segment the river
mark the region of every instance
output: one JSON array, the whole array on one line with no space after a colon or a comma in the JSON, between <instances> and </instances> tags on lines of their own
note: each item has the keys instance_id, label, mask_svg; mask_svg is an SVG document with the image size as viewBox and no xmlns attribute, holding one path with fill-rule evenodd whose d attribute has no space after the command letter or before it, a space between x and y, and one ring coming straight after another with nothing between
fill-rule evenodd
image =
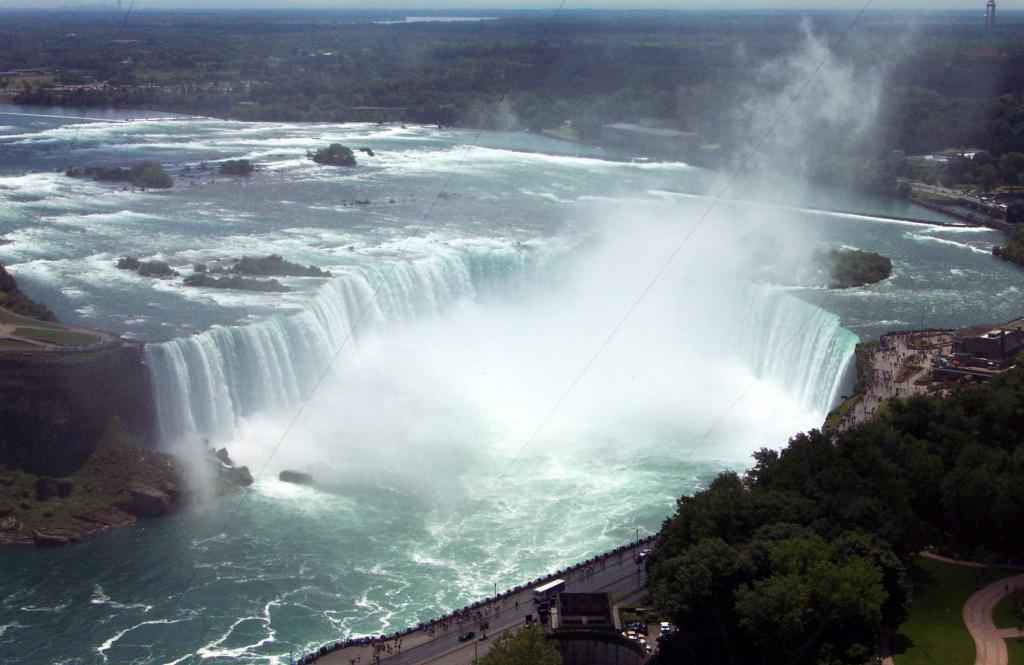
<instances>
[{"instance_id":1,"label":"river","mask_svg":"<svg viewBox=\"0 0 1024 665\"><path fill-rule=\"evenodd\" d=\"M874 214L949 221L911 204L796 186L768 191L750 182L721 202L707 212L724 179L714 173L679 163L632 163L629 156L522 133L482 133L419 127L233 122L138 113L81 111L0 106L0 261L64 322L107 329L144 342L160 415L161 446L190 457L209 440L258 474L252 493L216 499L200 472L190 479L198 507L57 550L10 548L0 551L0 662L109 663L287 662L287 656L339 638L401 628L518 582L656 530L679 495L699 488L722 469L742 469L760 446L780 447L792 433L818 425L846 386L856 338L899 327L950 326L1009 319L1021 313L1021 273L992 257L993 230L895 222ZM196 264L223 265L240 256L272 254L332 271L332 278L283 278L284 295L203 289L116 269L119 256L164 260L184 275ZM826 277L810 265L814 252L836 245L872 250L893 258L894 276L878 285L838 292L823 288ZM176 179L174 190L144 192L62 175L66 166L127 165L142 158L160 161ZM315 165L304 152L334 142L373 149L351 170ZM259 170L249 179L218 176L201 165L239 157L253 160ZM278 482L280 469L311 471L321 484L315 489ZM808 209L862 210L856 215Z\"/></svg>"}]
</instances>

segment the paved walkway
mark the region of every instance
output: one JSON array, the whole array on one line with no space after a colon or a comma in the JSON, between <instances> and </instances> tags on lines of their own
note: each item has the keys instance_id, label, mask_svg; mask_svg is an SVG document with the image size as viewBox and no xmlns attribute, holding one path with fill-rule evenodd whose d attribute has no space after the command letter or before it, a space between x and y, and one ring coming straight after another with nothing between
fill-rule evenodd
<instances>
[{"instance_id":1,"label":"paved walkway","mask_svg":"<svg viewBox=\"0 0 1024 665\"><path fill-rule=\"evenodd\" d=\"M935 361L940 354L949 353L953 340L953 333L946 331L921 331L911 332L888 333L882 336L880 343L868 356L868 380L863 392L835 428L842 431L870 419L884 402L895 397L903 398L929 393L929 387L917 382L930 374Z\"/></svg>"},{"instance_id":2,"label":"paved walkway","mask_svg":"<svg viewBox=\"0 0 1024 665\"><path fill-rule=\"evenodd\" d=\"M963 619L976 644L976 654L975 665L1008 665L1009 658L1005 640L1023 636L1024 632L1019 628L997 629L993 621L993 612L997 604L1006 596L1018 588L1024 588L1024 573L993 582L970 597L963 609Z\"/></svg>"}]
</instances>

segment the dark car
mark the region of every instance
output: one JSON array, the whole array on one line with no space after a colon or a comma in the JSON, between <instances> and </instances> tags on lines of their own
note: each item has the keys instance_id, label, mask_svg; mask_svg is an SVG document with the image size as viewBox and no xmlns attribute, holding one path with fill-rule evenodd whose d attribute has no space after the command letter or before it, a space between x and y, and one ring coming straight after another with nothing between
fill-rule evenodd
<instances>
[{"instance_id":1,"label":"dark car","mask_svg":"<svg viewBox=\"0 0 1024 665\"><path fill-rule=\"evenodd\" d=\"M462 634L458 638L460 642L465 642L473 639L476 635L474 631L469 631Z\"/></svg>"}]
</instances>

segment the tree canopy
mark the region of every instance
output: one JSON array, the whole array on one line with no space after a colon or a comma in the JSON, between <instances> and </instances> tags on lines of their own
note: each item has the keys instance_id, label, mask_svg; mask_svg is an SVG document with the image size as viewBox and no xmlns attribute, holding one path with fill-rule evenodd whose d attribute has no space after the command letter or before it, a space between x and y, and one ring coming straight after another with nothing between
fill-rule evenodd
<instances>
[{"instance_id":1,"label":"tree canopy","mask_svg":"<svg viewBox=\"0 0 1024 665\"><path fill-rule=\"evenodd\" d=\"M562 665L562 659L555 644L549 640L535 627L526 627L514 633L506 632L496 639L489 652L479 661L481 665Z\"/></svg>"},{"instance_id":2,"label":"tree canopy","mask_svg":"<svg viewBox=\"0 0 1024 665\"><path fill-rule=\"evenodd\" d=\"M328 146L314 151L309 151L307 154L310 159L319 164L351 167L357 164L353 151L349 148L339 143L333 143Z\"/></svg>"},{"instance_id":3,"label":"tree canopy","mask_svg":"<svg viewBox=\"0 0 1024 665\"><path fill-rule=\"evenodd\" d=\"M946 398L932 396L893 401L873 420L831 438L816 430L795 436L782 451L762 450L754 455L755 465L745 474L723 473L696 495L680 497L675 514L665 522L648 569L653 603L681 628L667 647L673 662L864 664L874 652L883 628L897 626L907 611L907 566L921 549L930 545L959 558L1019 562L1024 545L1024 443L1018 433L1024 428L1024 369L1013 369L983 385L959 388Z\"/></svg>"}]
</instances>

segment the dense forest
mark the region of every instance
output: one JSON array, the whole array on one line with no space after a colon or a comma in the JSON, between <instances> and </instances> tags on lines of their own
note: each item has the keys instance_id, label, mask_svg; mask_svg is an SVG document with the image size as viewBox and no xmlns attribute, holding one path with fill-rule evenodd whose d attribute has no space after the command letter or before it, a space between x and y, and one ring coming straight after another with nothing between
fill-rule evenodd
<instances>
[{"instance_id":1,"label":"dense forest","mask_svg":"<svg viewBox=\"0 0 1024 665\"><path fill-rule=\"evenodd\" d=\"M679 499L676 513L664 525L648 572L655 605L681 627L670 646L669 663L866 663L879 647L883 635L901 622L908 604L908 563L926 546L947 554L987 562L1019 562L1024 548L1024 448L1019 434L1024 426L1024 369L1014 369L982 386L960 389L948 397L920 397L894 402L876 418L831 440L818 430L795 436L781 452L761 450L747 474L722 473L703 491Z\"/></svg>"},{"instance_id":2,"label":"dense forest","mask_svg":"<svg viewBox=\"0 0 1024 665\"><path fill-rule=\"evenodd\" d=\"M597 140L605 123L654 118L702 135L723 160L735 159L750 144L754 109L767 99L787 95L794 78L809 73L798 61L778 72L765 65L793 59L812 42L835 43L854 15L842 12L563 12L554 18L547 12L490 12L479 21L403 23L401 14L337 12L166 13L135 11L119 32L122 16L112 13L6 13L1 30L0 71L44 67L48 76L0 76L0 85L16 103L152 108L249 120L317 121L388 120L509 129L563 129L580 140ZM1024 20L1006 13L996 34L987 35L976 13L905 14L870 11L835 49L834 62L857 76L882 80L871 131L809 131L817 140L800 148L810 178L875 192L897 195L896 178L908 174L892 151L918 154L952 148L980 147L986 156L951 163L946 181L1020 185L1024 169Z\"/></svg>"}]
</instances>

